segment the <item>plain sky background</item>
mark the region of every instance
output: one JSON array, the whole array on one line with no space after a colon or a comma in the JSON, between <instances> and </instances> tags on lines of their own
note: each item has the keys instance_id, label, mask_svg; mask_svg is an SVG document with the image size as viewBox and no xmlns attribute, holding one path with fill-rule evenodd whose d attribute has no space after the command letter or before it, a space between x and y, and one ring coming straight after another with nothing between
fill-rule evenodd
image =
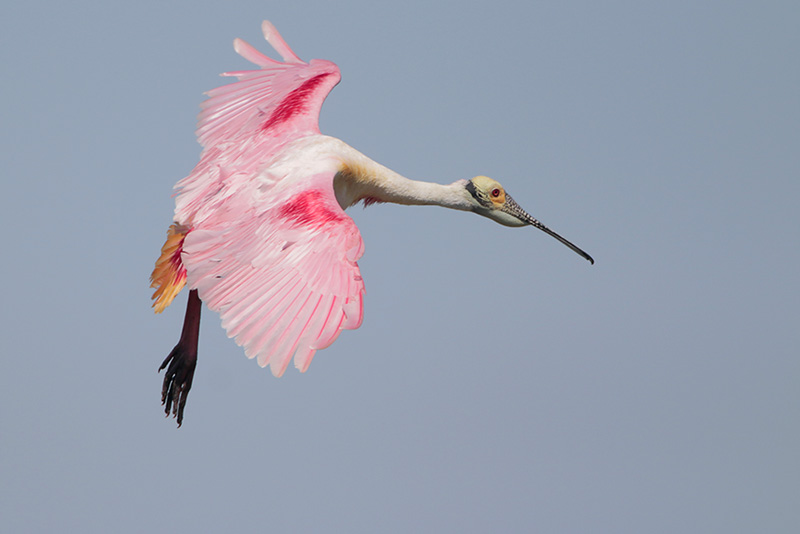
<instances>
[{"instance_id":1,"label":"plain sky background","mask_svg":"<svg viewBox=\"0 0 800 534\"><path fill-rule=\"evenodd\" d=\"M154 2L8 2L0 19L3 296L0 320L0 527L3 532L697 532L800 532L800 4L796 2L429 2ZM158 366L180 336L186 294L160 317L151 312L148 278L172 217L172 185L192 169L200 152L192 133L202 93L224 82L217 73L250 66L232 51L232 39L241 37L274 56L259 34L261 19L271 19L300 57L332 59L344 76L322 109L321 128L406 176L446 183L480 174L496 177L527 211L596 257L595 267L534 229L508 229L477 216L435 208L382 206L351 210L367 245L360 264L367 287L365 324L317 355L306 375L291 369L279 380L246 358L206 309L202 326L199 364L182 429L161 412Z\"/></svg>"}]
</instances>

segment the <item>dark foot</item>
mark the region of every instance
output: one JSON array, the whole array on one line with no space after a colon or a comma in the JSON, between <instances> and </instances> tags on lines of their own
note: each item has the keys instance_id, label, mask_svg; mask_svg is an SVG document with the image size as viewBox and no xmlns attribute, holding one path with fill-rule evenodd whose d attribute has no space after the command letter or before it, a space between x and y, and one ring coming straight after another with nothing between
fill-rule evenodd
<instances>
[{"instance_id":1,"label":"dark foot","mask_svg":"<svg viewBox=\"0 0 800 534\"><path fill-rule=\"evenodd\" d=\"M159 368L159 372L166 368L166 374L164 378L162 389L162 404L168 417L171 413L177 420L178 427L182 425L183 414L187 399L190 390L197 361L197 353L188 351L181 340L173 349Z\"/></svg>"},{"instance_id":2,"label":"dark foot","mask_svg":"<svg viewBox=\"0 0 800 534\"><path fill-rule=\"evenodd\" d=\"M166 369L162 390L162 404L168 417L171 413L177 419L178 428L182 423L184 410L188 394L191 387L197 361L201 301L196 290L190 290L183 328L180 340L160 366L159 371Z\"/></svg>"}]
</instances>

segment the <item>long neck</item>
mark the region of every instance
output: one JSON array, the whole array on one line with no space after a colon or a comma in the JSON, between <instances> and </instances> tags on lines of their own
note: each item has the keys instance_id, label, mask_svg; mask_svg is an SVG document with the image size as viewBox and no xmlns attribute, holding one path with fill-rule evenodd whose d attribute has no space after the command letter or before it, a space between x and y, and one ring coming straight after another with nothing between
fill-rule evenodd
<instances>
[{"instance_id":1,"label":"long neck","mask_svg":"<svg viewBox=\"0 0 800 534\"><path fill-rule=\"evenodd\" d=\"M463 180L446 185L409 179L374 161L348 146L343 169L337 176L335 187L340 204L346 207L362 199L408 205L436 205L454 209L467 211L472 209Z\"/></svg>"}]
</instances>

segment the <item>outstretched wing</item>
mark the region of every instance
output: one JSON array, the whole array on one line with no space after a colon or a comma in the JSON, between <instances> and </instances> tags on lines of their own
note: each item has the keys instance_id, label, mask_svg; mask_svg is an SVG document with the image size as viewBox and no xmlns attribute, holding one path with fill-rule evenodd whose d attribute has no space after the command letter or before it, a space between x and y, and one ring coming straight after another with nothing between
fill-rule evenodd
<instances>
[{"instance_id":1,"label":"outstretched wing","mask_svg":"<svg viewBox=\"0 0 800 534\"><path fill-rule=\"evenodd\" d=\"M327 347L337 338L341 330L359 328L363 315L364 285L356 262L363 254L363 242L355 224L337 203L332 186L333 172L302 178L303 188L289 188L265 204L259 204L240 217L211 217L200 227L189 232L184 240L182 256L190 286L198 289L200 297L210 309L219 313L228 335L244 348L248 358L256 358L260 366L270 365L274 376L282 376L293 354L297 369L306 370L316 350Z\"/></svg>"},{"instance_id":2,"label":"outstretched wing","mask_svg":"<svg viewBox=\"0 0 800 534\"><path fill-rule=\"evenodd\" d=\"M206 94L210 97L201 105L202 111L198 118L197 136L200 143L205 147L215 146L223 142L250 138L264 132L280 137L283 141L314 133L319 133L318 118L323 101L330 91L340 80L340 71L334 63L323 60L313 60L308 64L299 59L291 50L271 23L264 21L262 27L265 38L283 58L285 62L278 62L264 55L249 44L238 38L234 40L234 49L244 58L260 66L261 70L226 72L222 76L236 76L240 81L211 90Z\"/></svg>"},{"instance_id":3,"label":"outstretched wing","mask_svg":"<svg viewBox=\"0 0 800 534\"><path fill-rule=\"evenodd\" d=\"M269 58L241 39L234 39L234 49L243 57L262 68L258 70L227 72L222 75L237 77L239 81L221 86L206 93L210 97L202 103L196 133L199 141L204 148L200 161L190 174L175 185L178 192L175 215L176 222L190 227L197 219L198 210L213 208L213 201L231 173L256 173L283 146L299 138L319 133L318 118L323 101L340 79L339 68L330 61L314 60L306 64L294 54L271 23L263 21L262 28L265 38L282 57L283 63Z\"/></svg>"}]
</instances>

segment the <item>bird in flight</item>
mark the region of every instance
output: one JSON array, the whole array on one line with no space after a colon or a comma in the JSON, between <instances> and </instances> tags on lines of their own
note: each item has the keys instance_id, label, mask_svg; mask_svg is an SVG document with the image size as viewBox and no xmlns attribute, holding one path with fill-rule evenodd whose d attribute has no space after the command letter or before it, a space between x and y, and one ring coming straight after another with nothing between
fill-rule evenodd
<instances>
[{"instance_id":1,"label":"bird in flight","mask_svg":"<svg viewBox=\"0 0 800 534\"><path fill-rule=\"evenodd\" d=\"M478 214L510 227L533 226L552 236L593 264L591 256L538 221L521 208L497 181L482 175L446 185L410 180L377 163L340 140L320 133L317 119L324 99L341 78L337 65L325 60L301 61L269 21L262 22L263 35L283 60L275 61L242 40L234 40L235 51L260 69L223 73L239 80L212 90L202 104L196 134L203 148L199 162L190 174L178 182L174 219L151 277L155 312L160 314L187 284L190 290L181 338L158 369L166 370L161 394L166 414L175 416L180 427L197 360L201 302L220 315L224 330L262 367L269 365L274 376L281 377L293 356L295 366L304 373L316 351L330 346L343 329L356 329L362 323L365 288L357 263L365 248L357 226L344 210L354 204L393 203L405 205L435 205Z\"/></svg>"}]
</instances>

